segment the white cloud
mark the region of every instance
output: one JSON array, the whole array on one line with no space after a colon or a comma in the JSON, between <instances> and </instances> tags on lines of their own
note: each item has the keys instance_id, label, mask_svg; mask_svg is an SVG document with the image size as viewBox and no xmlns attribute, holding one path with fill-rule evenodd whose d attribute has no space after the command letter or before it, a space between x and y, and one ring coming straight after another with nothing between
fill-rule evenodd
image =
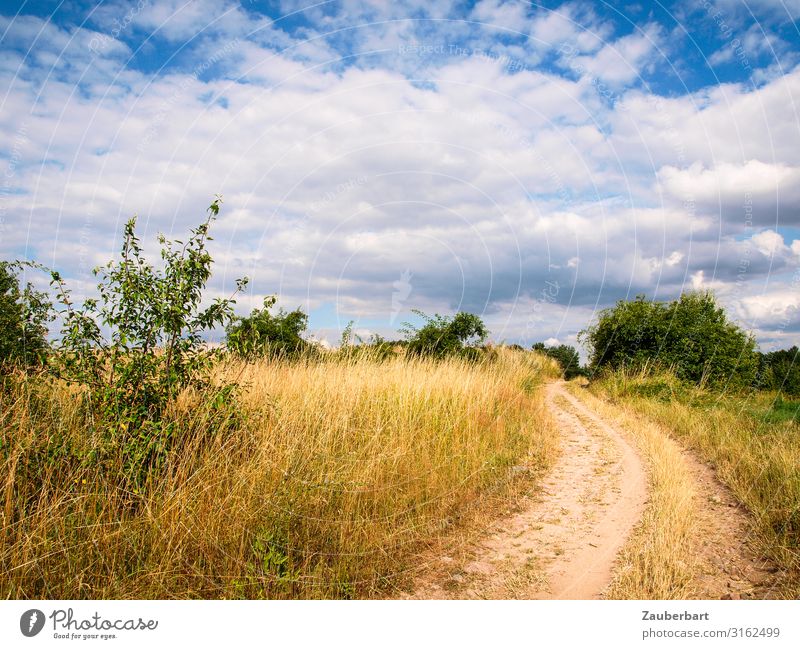
<instances>
[{"instance_id":1,"label":"white cloud","mask_svg":"<svg viewBox=\"0 0 800 649\"><path fill-rule=\"evenodd\" d=\"M751 239L758 251L767 256L773 256L787 250L782 236L776 232L771 230L766 230L752 236Z\"/></svg>"},{"instance_id":2,"label":"white cloud","mask_svg":"<svg viewBox=\"0 0 800 649\"><path fill-rule=\"evenodd\" d=\"M605 44L599 51L594 54L574 57L566 57L563 64L573 70L585 71L593 77L601 79L615 85L626 85L639 79L644 71L656 61L657 52L661 39L661 28L654 24L650 24L635 32Z\"/></svg>"},{"instance_id":3,"label":"white cloud","mask_svg":"<svg viewBox=\"0 0 800 649\"><path fill-rule=\"evenodd\" d=\"M416 307L439 312L461 308L485 313L495 335L510 340L570 340L599 307L639 292L671 298L686 287L711 288L731 296L746 258L745 289L771 275L779 291L800 254L800 240L787 243L773 227L796 223L800 204L800 131L791 101L800 90L800 73L796 70L757 89L729 86L668 99L629 89L613 107L601 99L594 84L531 68L510 75L502 60L486 56L439 57L426 85L408 78L405 60L348 66L322 64L342 54L325 39L297 40L232 4L192 6L170 3L142 12L132 30L156 29L177 43L200 30L213 46L194 49L183 63L155 75L123 67L129 48L121 42L95 57L86 46L99 32L68 30L32 18L20 24L19 39L46 35L51 63L25 61L23 74L0 67L9 94L0 113L0 144L17 155L11 190L3 195L2 216L12 225L0 233L2 256L36 256L78 278L77 258L93 264L113 253L121 223L135 212L147 242L159 230L179 235L198 222L215 191L226 195L213 252L219 268L212 287L222 295L241 274L253 277L253 306L260 294L279 292L291 307L338 309L344 320L357 313L365 331L387 334ZM652 27L615 40L584 4L524 16L523 6L492 3L475 7L499 24L522 22L553 47L569 42L589 73L621 85L634 81L658 56L659 31ZM419 26L400 20L358 34L358 45L419 37ZM389 3L352 3L356 15L389 20L403 12ZM313 11L309 36L337 27L343 18ZM398 315L394 283L407 270L413 286ZM234 43L203 76L192 72L219 48ZM767 310L764 299L748 296L741 307L750 316ZM746 192L757 212L748 231L744 226ZM98 21L103 25L123 5L107 5ZM433 32L430 42L445 42L452 32ZM24 121L25 141L15 144ZM245 37L256 26L259 36Z\"/></svg>"}]
</instances>

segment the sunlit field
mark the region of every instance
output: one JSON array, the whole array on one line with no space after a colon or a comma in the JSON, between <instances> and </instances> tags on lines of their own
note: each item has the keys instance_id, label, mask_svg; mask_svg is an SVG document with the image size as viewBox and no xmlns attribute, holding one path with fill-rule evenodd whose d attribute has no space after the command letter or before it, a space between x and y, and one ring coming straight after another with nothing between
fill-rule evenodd
<instances>
[{"instance_id":1,"label":"sunlit field","mask_svg":"<svg viewBox=\"0 0 800 649\"><path fill-rule=\"evenodd\" d=\"M7 598L355 598L391 594L408 584L419 566L413 559L440 538L456 542L459 534L482 516L494 497L510 498L523 483L529 485L555 460L558 434L545 411L539 386L559 373L555 362L535 353L500 349L480 361L356 357L333 353L303 360L226 361L214 370L217 380L238 385L235 407L219 406L189 387L168 405L165 417L171 437L166 464L139 488L124 479L124 457L112 449L100 454L91 411L83 407L82 390L46 375L8 375L0 392L3 542L0 551L0 594Z\"/></svg>"},{"instance_id":2,"label":"sunlit field","mask_svg":"<svg viewBox=\"0 0 800 649\"><path fill-rule=\"evenodd\" d=\"M591 385L592 392L610 398L612 402L630 406L650 420L660 425L714 467L716 475L727 485L752 516L753 528L760 550L781 569L788 584L793 584L796 592L800 567L800 426L797 421L800 402L773 392L753 391L720 392L691 387L666 373L650 375L644 372L624 372L620 370Z\"/></svg>"}]
</instances>

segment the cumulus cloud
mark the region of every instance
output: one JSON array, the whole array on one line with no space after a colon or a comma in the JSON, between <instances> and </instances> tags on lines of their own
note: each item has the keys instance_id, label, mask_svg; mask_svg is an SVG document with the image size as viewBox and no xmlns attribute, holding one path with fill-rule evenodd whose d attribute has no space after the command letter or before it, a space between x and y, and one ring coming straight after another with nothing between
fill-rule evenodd
<instances>
[{"instance_id":1,"label":"cumulus cloud","mask_svg":"<svg viewBox=\"0 0 800 649\"><path fill-rule=\"evenodd\" d=\"M483 0L459 21L436 20L455 10L452 4L346 1L340 10L283 1L280 15L265 16L233 3L160 3L147 6L98 54L90 50L92 39L107 38L114 21L130 5L104 4L88 29L26 16L4 20L15 42L16 66L0 67L7 92L0 118L5 169L13 168L2 197L0 248L3 257L36 257L82 282L89 267L113 254L122 222L137 212L143 237L150 242L158 230L177 236L199 221L215 191L226 197L212 250L219 266L211 290L224 295L240 275L250 275L252 294L239 303L242 310L258 305L263 294L280 293L283 304L311 310L311 326L320 338L336 340L335 327L354 318L360 331L392 335L414 308L443 312L465 309L484 314L496 338L522 343L549 338L570 342L601 307L641 292L667 299L687 288L715 288L741 316L774 326L767 314L782 300L800 253L800 240L787 241L780 229L797 224L800 201L800 131L793 101L800 89L800 71L794 69L758 87L733 82L664 97L642 82L658 65L666 40L663 28L651 21L623 34L585 2L534 11L523 4ZM131 63L146 43L166 43L180 51L154 68ZM768 277L776 286L768 299L750 291Z\"/></svg>"}]
</instances>

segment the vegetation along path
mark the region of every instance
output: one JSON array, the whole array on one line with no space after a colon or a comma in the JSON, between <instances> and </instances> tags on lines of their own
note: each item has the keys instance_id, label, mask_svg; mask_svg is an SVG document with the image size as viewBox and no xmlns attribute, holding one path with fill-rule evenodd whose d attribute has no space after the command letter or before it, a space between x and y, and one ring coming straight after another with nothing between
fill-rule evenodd
<instances>
[{"instance_id":1,"label":"vegetation along path","mask_svg":"<svg viewBox=\"0 0 800 649\"><path fill-rule=\"evenodd\" d=\"M562 431L562 451L559 459L536 493L529 496L521 511L492 525L493 529L469 551L470 557L462 568L428 579L415 590L413 598L488 598L587 599L599 597L611 580L616 556L641 516L647 496L647 481L643 465L629 443L613 428L594 415L559 383L547 385L546 400ZM587 426L577 412L595 420L597 425Z\"/></svg>"},{"instance_id":2,"label":"vegetation along path","mask_svg":"<svg viewBox=\"0 0 800 649\"><path fill-rule=\"evenodd\" d=\"M763 588L771 570L745 546L745 516L710 472L660 430L655 445L667 447L669 463L676 463L675 470L686 473L687 482L664 485L654 477L652 444L643 444L634 428L647 427L643 420L618 419L610 406L577 398L560 382L546 386L546 401L561 431L561 457L536 490L524 499L518 511L491 523L490 529L458 558L444 557L417 582L411 598L569 599L674 597L735 598L742 596L770 596ZM664 496L664 488L678 492L668 496L683 502L689 542L677 529L673 542L669 515L654 509L675 507ZM629 570L643 584L637 587L620 586L619 576ZM657 547L662 557L654 558L640 557L642 547ZM659 581L666 572L669 584L647 585L648 580ZM674 562L686 569L672 570Z\"/></svg>"}]
</instances>

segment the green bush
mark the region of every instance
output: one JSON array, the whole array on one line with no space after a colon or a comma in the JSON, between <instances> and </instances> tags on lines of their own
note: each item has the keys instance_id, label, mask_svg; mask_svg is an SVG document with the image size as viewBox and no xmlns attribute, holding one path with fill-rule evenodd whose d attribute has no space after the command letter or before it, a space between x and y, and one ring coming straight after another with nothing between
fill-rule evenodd
<instances>
[{"instance_id":1,"label":"green bush","mask_svg":"<svg viewBox=\"0 0 800 649\"><path fill-rule=\"evenodd\" d=\"M548 356L556 360L560 365L564 378L568 380L584 374L584 372L580 365L580 360L578 352L573 346L563 345L548 347L542 342L533 344L532 349Z\"/></svg>"},{"instance_id":2,"label":"green bush","mask_svg":"<svg viewBox=\"0 0 800 649\"><path fill-rule=\"evenodd\" d=\"M379 334L372 334L367 341L353 331L354 322L350 321L342 332L337 356L348 360L367 359L380 362L395 356L395 348L399 345L406 345L405 341L388 341Z\"/></svg>"},{"instance_id":3,"label":"green bush","mask_svg":"<svg viewBox=\"0 0 800 649\"><path fill-rule=\"evenodd\" d=\"M622 301L600 313L597 322L581 333L581 340L586 343L590 353L590 366L592 370L660 366L671 368L678 378L698 384L723 385L742 387L751 385L755 379L758 363L754 338L729 320L710 292L694 292L681 295L679 299L669 302L648 302L641 294L633 301Z\"/></svg>"},{"instance_id":4,"label":"green bush","mask_svg":"<svg viewBox=\"0 0 800 649\"><path fill-rule=\"evenodd\" d=\"M207 395L210 411L218 410L235 397L235 385L213 386L210 374L217 351L204 345L202 333L231 320L233 299L216 299L210 306L202 307L204 289L211 275L212 259L206 248L211 223L218 214L221 200L217 198L210 206L206 220L192 231L186 242L170 241L160 234L162 268L156 268L143 257L140 242L135 233L135 217L125 224L121 258L93 270L100 279L98 286L99 298L87 299L77 306L59 273L50 271L63 326L51 368L63 379L83 386L88 409L100 433L98 455L122 456L125 476L138 489L162 465L174 443L174 425L165 419L165 410L178 393L191 385ZM243 289L247 279L237 280L237 292Z\"/></svg>"},{"instance_id":5,"label":"green bush","mask_svg":"<svg viewBox=\"0 0 800 649\"><path fill-rule=\"evenodd\" d=\"M787 395L795 396L800 395L800 359L798 359L798 349L796 345L786 350L780 350L764 354L759 353L759 375L758 386L764 389L777 390Z\"/></svg>"},{"instance_id":6,"label":"green bush","mask_svg":"<svg viewBox=\"0 0 800 649\"><path fill-rule=\"evenodd\" d=\"M0 371L6 373L13 367L31 368L41 366L46 362L49 346L47 339L47 322L53 319L50 303L45 293L38 291L29 283L21 290L18 277L22 264L0 261Z\"/></svg>"},{"instance_id":7,"label":"green bush","mask_svg":"<svg viewBox=\"0 0 800 649\"><path fill-rule=\"evenodd\" d=\"M431 356L439 358L451 355L459 355L469 359L474 360L480 357L480 351L478 346L484 342L489 333L482 320L476 315L464 312L460 312L452 317L438 315L429 316L418 310L413 311L424 320L425 324L418 329L407 322L401 330L406 334L407 342L407 350L410 355Z\"/></svg>"},{"instance_id":8,"label":"green bush","mask_svg":"<svg viewBox=\"0 0 800 649\"><path fill-rule=\"evenodd\" d=\"M292 355L305 350L309 345L301 336L307 327L308 316L299 309L289 312L280 309L276 315L269 312L276 303L276 296L268 296L264 301L264 309L254 309L248 317L234 318L227 327L226 336L226 347L238 355L249 359L271 355Z\"/></svg>"}]
</instances>

